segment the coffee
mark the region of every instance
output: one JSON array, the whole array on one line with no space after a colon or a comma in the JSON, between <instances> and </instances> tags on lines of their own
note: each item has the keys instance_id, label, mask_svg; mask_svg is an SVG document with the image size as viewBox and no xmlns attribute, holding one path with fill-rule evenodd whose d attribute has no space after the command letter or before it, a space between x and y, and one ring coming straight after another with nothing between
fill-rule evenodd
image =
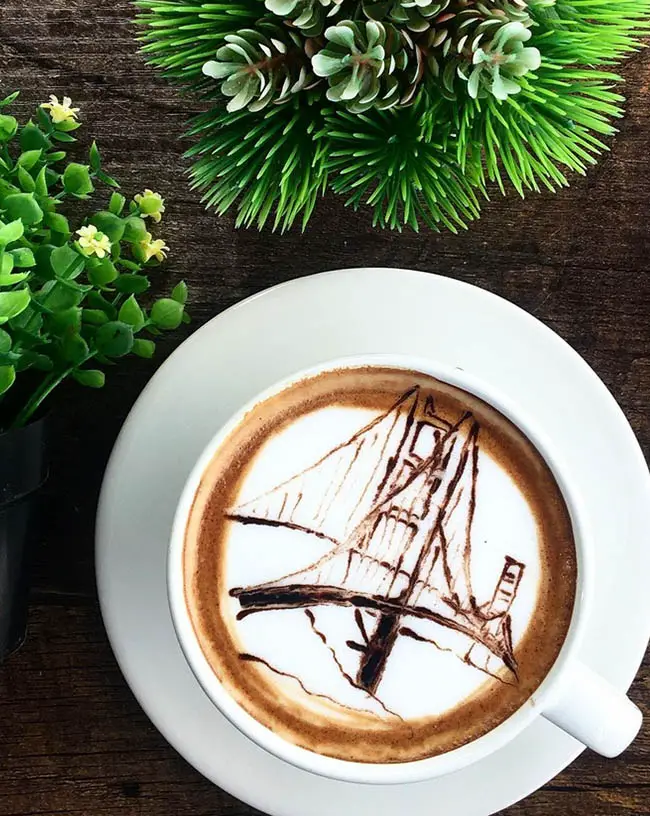
<instances>
[{"instance_id":1,"label":"coffee","mask_svg":"<svg viewBox=\"0 0 650 816\"><path fill-rule=\"evenodd\" d=\"M368 366L327 371L301 380L255 406L228 435L204 473L187 523L183 559L186 606L200 647L218 679L244 710L285 740L326 756L366 763L404 762L438 755L476 739L504 721L531 696L553 665L569 629L576 587L576 553L569 513L552 473L530 440L497 410L463 390L414 371Z\"/></svg>"}]
</instances>

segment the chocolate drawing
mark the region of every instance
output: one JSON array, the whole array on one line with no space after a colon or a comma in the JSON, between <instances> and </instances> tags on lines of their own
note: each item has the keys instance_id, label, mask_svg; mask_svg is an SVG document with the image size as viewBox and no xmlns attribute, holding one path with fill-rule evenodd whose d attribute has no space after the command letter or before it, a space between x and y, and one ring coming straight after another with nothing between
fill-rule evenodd
<instances>
[{"instance_id":1,"label":"chocolate drawing","mask_svg":"<svg viewBox=\"0 0 650 816\"><path fill-rule=\"evenodd\" d=\"M471 563L473 522L478 500L477 485L480 461L479 424L470 412L452 424L436 414L432 398L416 387L404 394L390 409L311 466L253 500L231 508L226 517L237 523L288 528L332 543L329 553L304 569L262 584L232 588L229 594L238 601L238 620L254 614L292 609L303 610L315 634L329 650L340 672L352 685L381 702L381 680L400 638L408 638L427 648L450 650L467 665L507 683L517 683L517 667L511 637L511 611L526 565L504 554L503 569L490 597L477 600L472 587ZM327 618L319 619L324 609L349 609L349 631L344 639L328 632ZM455 632L452 649L439 643L441 630Z\"/></svg>"}]
</instances>

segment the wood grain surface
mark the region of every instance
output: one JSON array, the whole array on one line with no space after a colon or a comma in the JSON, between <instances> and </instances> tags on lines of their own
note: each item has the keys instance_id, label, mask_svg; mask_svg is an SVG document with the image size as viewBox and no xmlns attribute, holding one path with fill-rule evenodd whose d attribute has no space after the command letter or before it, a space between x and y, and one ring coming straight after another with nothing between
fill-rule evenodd
<instances>
[{"instance_id":1,"label":"wood grain surface","mask_svg":"<svg viewBox=\"0 0 650 816\"><path fill-rule=\"evenodd\" d=\"M108 169L122 181L127 195L152 186L168 199L165 235L172 249L169 265L155 285L161 293L180 275L190 282L193 329L231 304L272 284L331 268L372 265L415 268L460 278L499 293L536 315L560 334L594 367L623 407L647 454L650 450L650 116L650 53L637 54L625 67L628 112L606 158L594 170L557 195L495 197L479 222L463 235L375 232L367 214L349 212L337 197L323 201L305 234L295 231L284 236L234 230L231 218L218 219L207 213L186 184L181 133L187 114L198 108L155 75L138 55L129 0L4 0L0 5L0 93L22 89L19 111L27 113L51 93L70 95L83 109L83 138L98 137ZM116 666L98 612L93 565L93 522L102 473L120 425L156 366L142 361L111 369L105 391L99 394L71 387L59 396L53 467L46 497L45 533L37 553L28 643L0 672L0 816L250 816L253 811L207 782L170 748L139 708ZM508 816L639 816L650 813L650 727L648 723L632 748L617 760L604 760L587 753L542 790L507 811ZM650 663L646 660L631 691L633 699L650 714ZM158 365L182 338L177 335L161 343Z\"/></svg>"}]
</instances>

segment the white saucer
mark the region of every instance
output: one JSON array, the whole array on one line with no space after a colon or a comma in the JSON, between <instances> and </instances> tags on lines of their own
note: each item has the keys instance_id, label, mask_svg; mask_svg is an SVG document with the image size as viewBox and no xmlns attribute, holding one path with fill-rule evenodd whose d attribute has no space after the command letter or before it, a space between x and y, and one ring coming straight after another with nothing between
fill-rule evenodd
<instances>
[{"instance_id":1,"label":"white saucer","mask_svg":"<svg viewBox=\"0 0 650 816\"><path fill-rule=\"evenodd\" d=\"M224 420L258 392L292 372L332 358L367 352L386 352L429 357L480 375L520 404L563 452L573 482L582 490L597 536L596 596L601 599L589 625L581 657L620 689L628 689L642 659L650 634L650 595L646 589L650 566L650 476L633 433L610 393L586 363L560 338L530 315L492 294L460 282L428 274L390 269L360 269L315 275L270 289L224 312L190 337L158 371L132 410L115 447L104 481L97 526L97 572L102 613L117 659L138 701L167 740L200 772L233 795L274 816L394 816L397 812L418 816L452 812L457 816L487 816L521 799L551 779L580 753L582 746L546 721L537 721L514 742L486 760L453 775L421 783L396 786L367 786L324 780L275 759L242 736L208 701L184 660L173 631L166 596L165 563L170 526L180 490L198 454ZM635 621L635 626L618 627L619 620Z\"/></svg>"}]
</instances>

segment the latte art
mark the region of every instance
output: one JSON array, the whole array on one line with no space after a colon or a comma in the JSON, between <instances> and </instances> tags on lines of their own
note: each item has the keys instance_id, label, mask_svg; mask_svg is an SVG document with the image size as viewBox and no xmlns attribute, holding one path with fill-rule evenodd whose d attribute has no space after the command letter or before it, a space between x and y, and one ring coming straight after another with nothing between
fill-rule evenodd
<instances>
[{"instance_id":1,"label":"latte art","mask_svg":"<svg viewBox=\"0 0 650 816\"><path fill-rule=\"evenodd\" d=\"M229 509L226 518L239 524L230 531L227 582L238 633L249 660L257 660L285 677L291 675L314 695L331 697L337 703L381 716L418 717L451 709L485 682L485 673L506 683L517 683L511 612L515 613L517 635L523 634L533 610L539 570L534 516L510 479L487 454L482 458L479 484L479 423L468 413L453 425L435 414L432 401L415 388L404 394L388 412L373 419L346 441L319 457L326 436L368 419L360 409L322 408L294 424L277 437L277 450L260 450L240 491L244 501ZM290 479L247 501L251 483L277 481L282 452L300 451L300 461L315 461ZM471 574L472 538L482 551L481 582L493 585L476 597ZM268 635L270 625L291 636L292 649L280 657ZM506 535L494 533L504 526L497 512L506 502L514 509ZM521 595L513 610L527 564L532 561ZM484 517L474 526L478 496ZM405 676L401 663L414 670L412 679ZM431 677L447 676L443 684L431 682ZM310 649L315 634L321 648ZM511 552L498 552L505 540ZM283 614L298 609L303 615Z\"/></svg>"},{"instance_id":2,"label":"latte art","mask_svg":"<svg viewBox=\"0 0 650 816\"><path fill-rule=\"evenodd\" d=\"M215 672L241 706L268 727L294 743L329 756L368 762L408 761L441 753L486 733L513 713L539 685L555 660L568 629L575 590L575 553L568 512L548 467L524 435L494 409L469 394L419 373L371 367L330 372L302 381L256 407L229 436L208 469L192 510L185 546L186 600L200 644Z\"/></svg>"}]
</instances>

